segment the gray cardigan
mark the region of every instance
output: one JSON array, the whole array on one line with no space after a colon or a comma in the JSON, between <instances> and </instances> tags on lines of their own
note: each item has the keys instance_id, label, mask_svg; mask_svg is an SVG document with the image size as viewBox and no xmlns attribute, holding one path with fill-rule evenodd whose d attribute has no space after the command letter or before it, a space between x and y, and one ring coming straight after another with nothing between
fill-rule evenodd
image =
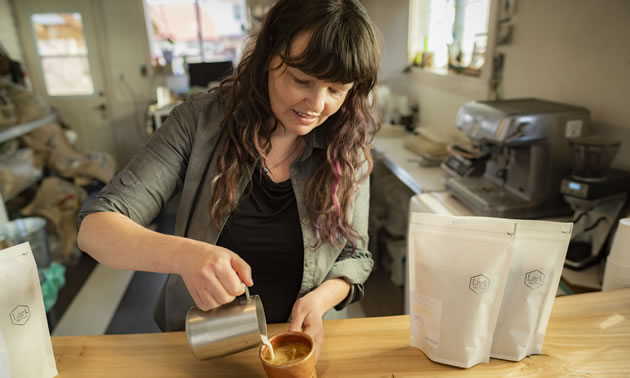
<instances>
[{"instance_id":1,"label":"gray cardigan","mask_svg":"<svg viewBox=\"0 0 630 378\"><path fill-rule=\"evenodd\" d=\"M224 140L219 128L224 112L221 105L213 94L204 93L191 96L185 102L174 109L167 120L132 159L93 200L86 204L79 214L79 222L90 213L108 211L122 213L140 225L147 226L158 214L171 198L181 192L181 197L176 216L176 235L215 244L221 230L214 225L209 216L209 203L211 196L211 179L215 176L217 155ZM340 310L348 304L361 299L363 295L363 284L368 277L373 265L371 255L360 241L354 253L349 244L342 248L336 248L327 243L314 250L315 235L304 204L304 191L306 182L314 171L324 152L323 124L307 136L307 146L302 154L290 167L291 181L297 202L304 242L304 261L302 282L298 297L302 297L326 280L341 277L351 284L351 292L345 300L326 314L325 318L334 318L336 310ZM163 331L180 331L184 329L186 312L194 303L179 275L171 274L162 290L155 311L156 321ZM369 180L365 179L361 184L353 199L350 216L350 222L367 243L369 192ZM245 191L249 177L241 177L238 197ZM361 169L368 169L366 161Z\"/></svg>"}]
</instances>

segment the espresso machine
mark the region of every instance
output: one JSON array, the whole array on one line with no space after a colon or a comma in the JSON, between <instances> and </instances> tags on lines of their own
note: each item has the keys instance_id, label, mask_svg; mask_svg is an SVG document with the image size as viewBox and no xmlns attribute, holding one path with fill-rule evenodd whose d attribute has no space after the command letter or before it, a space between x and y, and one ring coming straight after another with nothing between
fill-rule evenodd
<instances>
[{"instance_id":1,"label":"espresso machine","mask_svg":"<svg viewBox=\"0 0 630 378\"><path fill-rule=\"evenodd\" d=\"M588 134L590 127L590 115L588 109L531 98L491 101L477 101L464 104L458 112L456 125L487 158L482 176L459 176L449 177L446 182L447 189L477 215L527 219L543 218L570 215L572 211L560 194L560 182L570 173L571 157L567 139Z\"/></svg>"},{"instance_id":2,"label":"espresso machine","mask_svg":"<svg viewBox=\"0 0 630 378\"><path fill-rule=\"evenodd\" d=\"M574 270L582 270L599 262L607 253L608 245L612 239L612 232L619 219L628 213L628 194L630 190L630 172L609 168L622 142L604 136L587 136L569 140L572 156L572 174L562 180L560 190L564 196L565 201L570 204L574 212L573 220L574 224L571 241L569 245L565 266Z\"/></svg>"}]
</instances>

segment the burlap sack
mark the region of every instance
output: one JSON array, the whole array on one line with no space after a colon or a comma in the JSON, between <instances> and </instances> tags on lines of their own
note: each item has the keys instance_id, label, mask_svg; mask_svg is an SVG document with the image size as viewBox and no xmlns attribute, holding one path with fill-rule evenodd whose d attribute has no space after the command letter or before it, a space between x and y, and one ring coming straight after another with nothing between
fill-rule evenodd
<instances>
[{"instance_id":1,"label":"burlap sack","mask_svg":"<svg viewBox=\"0 0 630 378\"><path fill-rule=\"evenodd\" d=\"M2 84L11 100L16 108L18 123L25 123L37 120L45 116L51 112L50 108L39 95L29 91L24 87L9 81L3 81Z\"/></svg>"},{"instance_id":2,"label":"burlap sack","mask_svg":"<svg viewBox=\"0 0 630 378\"><path fill-rule=\"evenodd\" d=\"M76 219L80 208L87 195L85 190L57 177L49 177L44 179L32 202L22 209L22 213L27 216L34 215L43 216L52 223L61 241L62 256L67 259L70 255L73 248L76 242L78 231Z\"/></svg>"},{"instance_id":3,"label":"burlap sack","mask_svg":"<svg viewBox=\"0 0 630 378\"><path fill-rule=\"evenodd\" d=\"M109 182L115 173L116 163L111 155L104 153L72 153L66 150L54 149L49 158L48 165L52 172L62 177L72 178L77 186L83 186L88 185L94 178L105 184Z\"/></svg>"},{"instance_id":4,"label":"burlap sack","mask_svg":"<svg viewBox=\"0 0 630 378\"><path fill-rule=\"evenodd\" d=\"M0 87L0 131L5 130L13 126L18 123L17 111L15 106L4 88Z\"/></svg>"},{"instance_id":5,"label":"burlap sack","mask_svg":"<svg viewBox=\"0 0 630 378\"><path fill-rule=\"evenodd\" d=\"M23 142L28 146L35 151L37 164L42 161L50 170L54 174L66 178L73 179L76 185L81 186L87 185L94 179L101 181L103 183L108 183L114 175L116 168L116 163L114 159L111 155L105 153L93 152L86 153L78 152L68 140L62 128L57 123L52 123L28 134L22 137Z\"/></svg>"},{"instance_id":6,"label":"burlap sack","mask_svg":"<svg viewBox=\"0 0 630 378\"><path fill-rule=\"evenodd\" d=\"M0 192L5 200L13 197L41 177L42 173L41 169L34 167L33 162L33 150L27 149L20 149L8 156L2 156L0 159Z\"/></svg>"}]
</instances>

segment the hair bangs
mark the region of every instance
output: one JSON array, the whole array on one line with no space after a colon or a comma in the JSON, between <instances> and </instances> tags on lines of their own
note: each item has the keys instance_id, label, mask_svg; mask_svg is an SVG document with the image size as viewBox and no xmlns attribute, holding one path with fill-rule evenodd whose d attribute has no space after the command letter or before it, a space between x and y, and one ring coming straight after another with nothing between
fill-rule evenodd
<instances>
[{"instance_id":1,"label":"hair bangs","mask_svg":"<svg viewBox=\"0 0 630 378\"><path fill-rule=\"evenodd\" d=\"M299 55L290 57L290 43L285 47L284 53L279 55L284 63L318 79L328 82L348 84L349 83L374 82L378 72L378 48L375 39L369 41L355 36L361 33L354 33L351 27L341 22L316 29L310 32L310 38L307 45Z\"/></svg>"}]
</instances>

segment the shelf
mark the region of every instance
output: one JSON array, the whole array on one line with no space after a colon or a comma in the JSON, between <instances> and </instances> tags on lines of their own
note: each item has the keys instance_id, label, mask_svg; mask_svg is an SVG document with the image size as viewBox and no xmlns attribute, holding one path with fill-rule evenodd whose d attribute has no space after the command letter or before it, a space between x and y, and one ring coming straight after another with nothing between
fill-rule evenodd
<instances>
[{"instance_id":1,"label":"shelf","mask_svg":"<svg viewBox=\"0 0 630 378\"><path fill-rule=\"evenodd\" d=\"M4 131L0 131L0 144L10 140L30 132L50 123L56 120L56 113L51 113L40 119L30 122L13 126Z\"/></svg>"}]
</instances>

